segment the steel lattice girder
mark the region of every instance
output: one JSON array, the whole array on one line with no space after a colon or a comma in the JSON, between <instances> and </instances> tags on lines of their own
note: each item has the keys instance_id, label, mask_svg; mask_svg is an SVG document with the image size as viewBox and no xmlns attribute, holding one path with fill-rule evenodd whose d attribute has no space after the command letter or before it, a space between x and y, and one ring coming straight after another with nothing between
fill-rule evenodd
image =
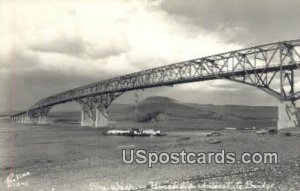
<instances>
[{"instance_id":1,"label":"steel lattice girder","mask_svg":"<svg viewBox=\"0 0 300 191\"><path fill-rule=\"evenodd\" d=\"M142 71L94 83L66 91L46 98L41 100L32 106L28 111L32 111L62 103L79 100L85 98L115 93L122 93L128 91L182 83L201 81L217 79L227 79L251 85L259 88L271 94L281 100L283 95L275 90L269 87L276 73L282 73L286 70L291 71L298 68L300 63L300 56L297 50L300 45L300 40L293 40L291 41L285 41L258 46L224 53L195 59ZM285 96L285 99L295 100L300 97L300 92L292 93Z\"/></svg>"}]
</instances>

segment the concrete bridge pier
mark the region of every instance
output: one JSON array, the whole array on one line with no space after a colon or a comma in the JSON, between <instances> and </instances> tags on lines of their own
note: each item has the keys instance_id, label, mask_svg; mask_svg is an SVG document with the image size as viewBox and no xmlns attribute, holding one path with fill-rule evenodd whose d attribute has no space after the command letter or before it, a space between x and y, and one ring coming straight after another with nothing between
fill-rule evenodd
<instances>
[{"instance_id":1,"label":"concrete bridge pier","mask_svg":"<svg viewBox=\"0 0 300 191\"><path fill-rule=\"evenodd\" d=\"M34 124L33 119L27 115L26 114L24 123L27 124Z\"/></svg>"},{"instance_id":2,"label":"concrete bridge pier","mask_svg":"<svg viewBox=\"0 0 300 191\"><path fill-rule=\"evenodd\" d=\"M87 111L83 109L82 108L81 115L81 126L85 127L89 126L93 126L94 123L92 118L90 116L89 111Z\"/></svg>"},{"instance_id":3,"label":"concrete bridge pier","mask_svg":"<svg viewBox=\"0 0 300 191\"><path fill-rule=\"evenodd\" d=\"M21 116L19 115L14 117L14 122L17 123L21 123Z\"/></svg>"},{"instance_id":4,"label":"concrete bridge pier","mask_svg":"<svg viewBox=\"0 0 300 191\"><path fill-rule=\"evenodd\" d=\"M107 127L108 125L108 116L106 107L102 104L97 104L95 110L96 110L95 113L96 117L95 122L95 127Z\"/></svg>"},{"instance_id":5,"label":"concrete bridge pier","mask_svg":"<svg viewBox=\"0 0 300 191\"><path fill-rule=\"evenodd\" d=\"M77 103L79 103L80 104L81 108L81 126L83 127L87 127L94 126L93 113L93 106L86 103L87 102L81 101Z\"/></svg>"},{"instance_id":6,"label":"concrete bridge pier","mask_svg":"<svg viewBox=\"0 0 300 191\"><path fill-rule=\"evenodd\" d=\"M21 117L21 122L19 123L24 124L25 124L25 114L22 114Z\"/></svg>"},{"instance_id":7,"label":"concrete bridge pier","mask_svg":"<svg viewBox=\"0 0 300 191\"><path fill-rule=\"evenodd\" d=\"M296 104L294 102L290 101L282 101L278 106L278 119L277 124L278 130L288 128L294 127L298 127L298 123L296 114L297 112Z\"/></svg>"},{"instance_id":8,"label":"concrete bridge pier","mask_svg":"<svg viewBox=\"0 0 300 191\"><path fill-rule=\"evenodd\" d=\"M29 117L28 113L24 114L22 116L22 124L33 124L34 123L32 118L30 117Z\"/></svg>"},{"instance_id":9,"label":"concrete bridge pier","mask_svg":"<svg viewBox=\"0 0 300 191\"><path fill-rule=\"evenodd\" d=\"M47 116L42 116L42 115L38 117L38 124L42 125L46 125L47 123Z\"/></svg>"},{"instance_id":10,"label":"concrete bridge pier","mask_svg":"<svg viewBox=\"0 0 300 191\"><path fill-rule=\"evenodd\" d=\"M49 107L44 107L34 110L28 110L25 112L19 113L11 117L13 123L30 124L39 124L43 125L48 124L47 120L47 116L51 108L51 106L47 106Z\"/></svg>"},{"instance_id":11,"label":"concrete bridge pier","mask_svg":"<svg viewBox=\"0 0 300 191\"><path fill-rule=\"evenodd\" d=\"M22 121L22 119L20 115L18 115L17 118L17 123L21 123Z\"/></svg>"},{"instance_id":12,"label":"concrete bridge pier","mask_svg":"<svg viewBox=\"0 0 300 191\"><path fill-rule=\"evenodd\" d=\"M124 92L115 92L113 93L109 93L93 97L76 100L76 102L80 104L82 110L81 111L81 126L92 127L108 127L109 122L108 117L107 109L112 102L114 100Z\"/></svg>"},{"instance_id":13,"label":"concrete bridge pier","mask_svg":"<svg viewBox=\"0 0 300 191\"><path fill-rule=\"evenodd\" d=\"M17 123L17 116L14 116L11 118L13 123Z\"/></svg>"},{"instance_id":14,"label":"concrete bridge pier","mask_svg":"<svg viewBox=\"0 0 300 191\"><path fill-rule=\"evenodd\" d=\"M48 124L47 117L48 114L51 108L52 107L45 107L40 109L39 108L38 112L34 113L36 114L31 114L31 115L36 117L38 118L37 120L37 124L44 125Z\"/></svg>"},{"instance_id":15,"label":"concrete bridge pier","mask_svg":"<svg viewBox=\"0 0 300 191\"><path fill-rule=\"evenodd\" d=\"M16 117L14 116L11 117L11 122L14 123L16 122Z\"/></svg>"}]
</instances>

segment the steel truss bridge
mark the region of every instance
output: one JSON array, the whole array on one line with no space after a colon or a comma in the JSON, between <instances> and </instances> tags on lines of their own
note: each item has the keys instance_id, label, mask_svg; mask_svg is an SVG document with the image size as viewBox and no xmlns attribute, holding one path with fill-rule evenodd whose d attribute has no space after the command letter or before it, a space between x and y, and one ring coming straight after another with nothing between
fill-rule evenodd
<instances>
[{"instance_id":1,"label":"steel truss bridge","mask_svg":"<svg viewBox=\"0 0 300 191\"><path fill-rule=\"evenodd\" d=\"M12 121L23 123L36 123L33 119L38 119L37 123L42 124L46 122L46 118L51 108L56 105L73 101L80 103L82 110L81 126L107 126L108 123L106 110L113 101L125 92L135 90L186 83L220 79L224 79L248 85L253 86L273 96L279 100L278 115L278 128L282 128L294 126L298 126L296 115L295 101L300 98L300 91L295 91L294 86L294 70L298 69L300 65L300 39L298 40L284 41L256 46L252 47L185 61L169 65L158 67L113 78L83 86L53 95L40 100L27 110L22 112L17 113L11 116Z\"/></svg>"}]
</instances>

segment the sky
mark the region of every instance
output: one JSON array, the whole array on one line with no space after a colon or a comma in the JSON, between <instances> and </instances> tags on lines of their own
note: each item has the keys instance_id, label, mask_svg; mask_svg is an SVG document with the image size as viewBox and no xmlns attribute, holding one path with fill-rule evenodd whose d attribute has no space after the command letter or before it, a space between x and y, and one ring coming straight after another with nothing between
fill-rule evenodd
<instances>
[{"instance_id":1,"label":"sky","mask_svg":"<svg viewBox=\"0 0 300 191\"><path fill-rule=\"evenodd\" d=\"M0 112L14 110L25 110L39 100L50 95L94 82L146 69L233 50L266 43L284 40L299 39L300 2L291 0L253 0L249 1L237 0L187 0L103 0L99 1L67 0L0 0ZM151 96L167 96L185 102L193 102L203 104L217 104L276 105L277 100L255 88L223 80L208 81L178 85L172 87L161 87L138 92L142 99ZM116 100L117 103L134 103L134 92L128 92Z\"/></svg>"}]
</instances>

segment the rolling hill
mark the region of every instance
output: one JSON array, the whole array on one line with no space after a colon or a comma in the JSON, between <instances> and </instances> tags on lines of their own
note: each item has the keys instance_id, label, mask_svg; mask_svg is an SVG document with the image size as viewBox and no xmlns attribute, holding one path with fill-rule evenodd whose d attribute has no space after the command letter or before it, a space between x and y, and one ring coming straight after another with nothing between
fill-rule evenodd
<instances>
[{"instance_id":1,"label":"rolling hill","mask_svg":"<svg viewBox=\"0 0 300 191\"><path fill-rule=\"evenodd\" d=\"M259 127L267 127L276 126L277 116L277 107L253 106L227 105L219 106L221 105L205 105L193 103L186 103L166 97L156 96L154 97L149 97L141 101L137 106L133 104L113 104L108 108L109 120L116 121L120 124L138 124L139 118L146 118L150 116L150 120L143 121L153 121L162 126L185 128L196 128L200 126L204 128L223 128L227 126L234 127L250 127L254 126ZM70 111L66 112L60 111L52 111L49 115L49 119L55 122L79 124L80 120L80 111ZM159 115L159 120L156 120L157 115ZM157 114L156 116L152 114Z\"/></svg>"}]
</instances>

